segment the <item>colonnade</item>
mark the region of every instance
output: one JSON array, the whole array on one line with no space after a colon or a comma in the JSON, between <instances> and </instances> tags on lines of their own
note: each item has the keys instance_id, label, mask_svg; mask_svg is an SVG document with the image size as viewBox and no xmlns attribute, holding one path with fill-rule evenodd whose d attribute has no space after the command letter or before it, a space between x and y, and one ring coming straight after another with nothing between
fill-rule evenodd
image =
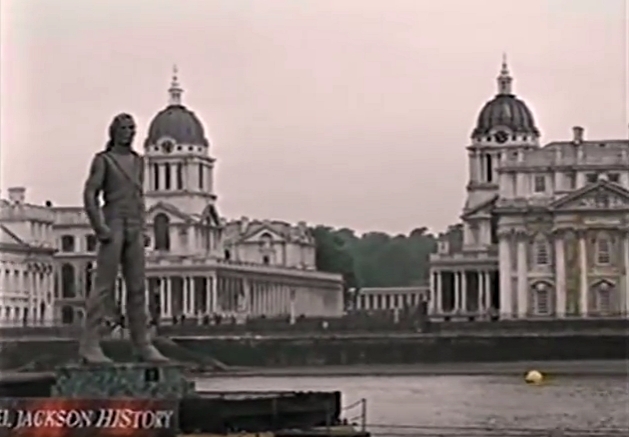
<instances>
[{"instance_id":1,"label":"colonnade","mask_svg":"<svg viewBox=\"0 0 629 437\"><path fill-rule=\"evenodd\" d=\"M432 313L437 315L444 314L488 314L497 303L492 301L492 275L495 271L486 270L462 269L435 269L431 272L430 285L433 296L430 309Z\"/></svg>"},{"instance_id":2,"label":"colonnade","mask_svg":"<svg viewBox=\"0 0 629 437\"><path fill-rule=\"evenodd\" d=\"M50 307L53 299L53 290L54 280L52 263L29 262L14 265L12 270L7 264L0 269L0 282L2 289L0 295L0 323L4 324L43 323L52 319L53 315Z\"/></svg>"},{"instance_id":3,"label":"colonnade","mask_svg":"<svg viewBox=\"0 0 629 437\"><path fill-rule=\"evenodd\" d=\"M211 168L206 162L187 162L179 159L177 162L166 162L152 163L148 165L147 174L150 176L146 179L150 185L148 190L211 190Z\"/></svg>"},{"instance_id":4,"label":"colonnade","mask_svg":"<svg viewBox=\"0 0 629 437\"><path fill-rule=\"evenodd\" d=\"M170 275L148 276L146 283L149 306L163 318L181 317L192 318L217 314L224 316L244 315L254 317L264 316L269 317L286 315L295 316L337 316L342 309L342 290L338 290L299 285L292 285L272 280L249 278L245 276L212 274L208 276L192 276ZM119 277L116 287L116 297L124 312L126 304L126 288L123 280Z\"/></svg>"}]
</instances>

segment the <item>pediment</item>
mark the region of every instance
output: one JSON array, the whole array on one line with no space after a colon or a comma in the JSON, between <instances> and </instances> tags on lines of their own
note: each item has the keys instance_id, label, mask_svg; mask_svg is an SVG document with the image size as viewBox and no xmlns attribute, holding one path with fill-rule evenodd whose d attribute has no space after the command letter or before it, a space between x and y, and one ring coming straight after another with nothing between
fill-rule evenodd
<instances>
[{"instance_id":1,"label":"pediment","mask_svg":"<svg viewBox=\"0 0 629 437\"><path fill-rule=\"evenodd\" d=\"M208 204L204 209L201 215L201 219L204 223L208 223L215 226L221 226L221 220L215 205L213 204Z\"/></svg>"},{"instance_id":2,"label":"pediment","mask_svg":"<svg viewBox=\"0 0 629 437\"><path fill-rule=\"evenodd\" d=\"M163 202L158 202L147 210L147 221L152 222L153 218L159 214L165 214L174 222L188 222L192 221L192 217L189 215L181 211L176 207L170 204Z\"/></svg>"},{"instance_id":3,"label":"pediment","mask_svg":"<svg viewBox=\"0 0 629 437\"><path fill-rule=\"evenodd\" d=\"M499 196L495 195L489 199L465 211L464 212L461 217L462 219L469 220L474 218L478 216L485 216L489 215L492 211Z\"/></svg>"},{"instance_id":4,"label":"pediment","mask_svg":"<svg viewBox=\"0 0 629 437\"><path fill-rule=\"evenodd\" d=\"M258 243L262 242L266 240L270 242L283 242L285 241L284 237L271 227L262 225L262 226L252 229L246 233L240 238L240 242L245 243Z\"/></svg>"},{"instance_id":5,"label":"pediment","mask_svg":"<svg viewBox=\"0 0 629 437\"><path fill-rule=\"evenodd\" d=\"M629 209L629 191L621 187L605 181L602 181L594 185L588 186L569 194L555 201L550 205L552 209L556 211L569 210L622 210Z\"/></svg>"}]
</instances>

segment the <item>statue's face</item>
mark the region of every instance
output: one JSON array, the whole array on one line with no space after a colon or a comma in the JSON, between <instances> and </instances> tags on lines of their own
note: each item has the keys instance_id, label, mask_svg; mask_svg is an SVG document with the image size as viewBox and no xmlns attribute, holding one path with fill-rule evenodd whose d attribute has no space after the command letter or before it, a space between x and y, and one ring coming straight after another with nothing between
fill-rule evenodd
<instances>
[{"instance_id":1,"label":"statue's face","mask_svg":"<svg viewBox=\"0 0 629 437\"><path fill-rule=\"evenodd\" d=\"M135 124L132 118L128 117L123 117L120 121L114 133L114 141L116 144L129 145L131 144L134 138L136 130Z\"/></svg>"}]
</instances>

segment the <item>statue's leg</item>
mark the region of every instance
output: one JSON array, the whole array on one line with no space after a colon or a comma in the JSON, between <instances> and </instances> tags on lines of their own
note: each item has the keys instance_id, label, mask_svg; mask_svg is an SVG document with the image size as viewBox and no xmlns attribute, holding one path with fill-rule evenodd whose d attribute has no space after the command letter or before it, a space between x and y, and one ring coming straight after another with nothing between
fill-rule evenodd
<instances>
[{"instance_id":1,"label":"statue's leg","mask_svg":"<svg viewBox=\"0 0 629 437\"><path fill-rule=\"evenodd\" d=\"M103 353L100 343L104 324L116 316L116 309L114 295L115 286L124 240L124 229L121 222L113 221L109 224L112 234L112 239L108 242L98 246L96 273L93 290L86 299L86 315L84 321L84 329L80 341L79 354L83 361L90 363L106 363L112 361Z\"/></svg>"},{"instance_id":2,"label":"statue's leg","mask_svg":"<svg viewBox=\"0 0 629 437\"><path fill-rule=\"evenodd\" d=\"M146 297L145 278L145 255L143 227L139 224L128 224L125 230L125 243L122 255L122 271L126 284L127 294L126 309L130 336L137 356L140 360L148 362L168 362L169 360L159 352L151 342L150 333L148 325L148 309Z\"/></svg>"}]
</instances>

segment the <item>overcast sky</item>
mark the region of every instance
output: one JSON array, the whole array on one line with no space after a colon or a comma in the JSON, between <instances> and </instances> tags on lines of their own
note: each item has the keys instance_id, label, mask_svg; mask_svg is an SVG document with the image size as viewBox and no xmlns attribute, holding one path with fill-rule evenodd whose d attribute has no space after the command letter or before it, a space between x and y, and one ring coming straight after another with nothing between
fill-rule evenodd
<instances>
[{"instance_id":1,"label":"overcast sky","mask_svg":"<svg viewBox=\"0 0 629 437\"><path fill-rule=\"evenodd\" d=\"M627 1L621 0L53 0L1 0L1 177L3 197L8 186L26 185L28 199L38 204L49 198L57 205L78 205L90 157L104 147L108 122L118 111L132 112L140 126L135 148L141 149L147 126L154 114L166 105L172 64L178 63L185 104L196 112L206 127L217 166L215 175L219 212L230 218L245 216L345 226L364 231L407 232L422 225L438 231L457 220L464 202L467 167L466 147L480 107L494 95L502 53L507 51L516 92L532 108L545 142L570 138L572 125L583 125L588 138L627 138Z\"/></svg>"}]
</instances>

